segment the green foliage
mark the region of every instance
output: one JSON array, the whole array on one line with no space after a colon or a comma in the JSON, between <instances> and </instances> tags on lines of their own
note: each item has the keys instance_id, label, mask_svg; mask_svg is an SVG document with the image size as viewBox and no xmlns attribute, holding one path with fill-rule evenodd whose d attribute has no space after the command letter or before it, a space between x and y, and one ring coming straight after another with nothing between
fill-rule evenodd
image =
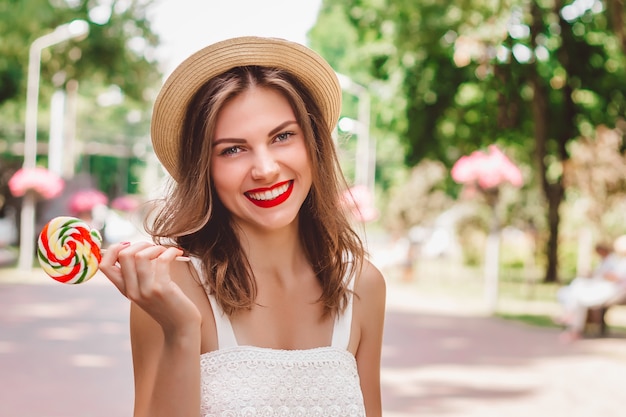
<instances>
[{"instance_id":1,"label":"green foliage","mask_svg":"<svg viewBox=\"0 0 626 417\"><path fill-rule=\"evenodd\" d=\"M386 215L383 221L384 226L389 230L400 232L407 230L415 226L431 226L439 214L451 207L452 203L451 199L442 188L443 178L447 176L447 172L444 166L439 162L426 160L412 168L408 177L400 184L396 185L389 190L389 200L385 210Z\"/></svg>"},{"instance_id":2,"label":"green foliage","mask_svg":"<svg viewBox=\"0 0 626 417\"><path fill-rule=\"evenodd\" d=\"M95 102L96 88L105 89L112 85L118 87L127 104L149 112L149 102L153 89L158 85L161 75L152 56L159 39L151 30L145 14L150 0L138 0L111 3L108 20L104 9L104 18L94 13L98 6L87 0L66 1L29 0L13 2L0 2L0 118L8 140L14 139L10 131L22 131L23 111L15 112L15 108L24 109L29 48L34 40L52 31L57 27L77 19L89 21L89 34L83 39L72 39L44 49L41 56L40 105L42 112L40 127L45 134L47 130L45 111L54 90L64 89L67 83L79 81L79 94L94 94L89 96L91 102ZM108 121L112 125L125 126L116 119ZM88 115L96 115L98 111L92 112Z\"/></svg>"},{"instance_id":3,"label":"green foliage","mask_svg":"<svg viewBox=\"0 0 626 417\"><path fill-rule=\"evenodd\" d=\"M392 106L399 121L391 126L407 144L406 159L410 166L425 158L439 159L449 167L459 156L498 140L514 143L532 144L534 124L531 111L532 92L527 93L531 76L529 62L521 61L511 54L516 47L534 47L528 34L512 36L511 27L523 28L532 23L530 13L533 9L524 2L514 1L502 2L471 0L451 4L432 1L327 0L324 7L334 11L336 21L339 7L356 31L357 43L352 45L350 56L358 54L360 71L367 67L370 77L381 82L391 82L406 101L404 105ZM568 131L572 140L583 123L613 125L624 109L624 57L614 33L607 29L607 20L605 14L588 12L571 22L561 22L549 3L534 6L542 15L539 37L536 41L544 55L539 54L535 64L549 93L551 119L561 123L550 123L550 137L557 137ZM562 91L565 85L572 86L575 116L572 120ZM548 152L558 152L556 143L550 142ZM468 88L472 88L472 100L466 99ZM503 50L508 50L508 57L497 56ZM348 45L353 37L344 39Z\"/></svg>"},{"instance_id":4,"label":"green foliage","mask_svg":"<svg viewBox=\"0 0 626 417\"><path fill-rule=\"evenodd\" d=\"M349 69L348 64L352 58L351 50L356 41L357 34L355 29L349 25L347 18L340 5L333 4L325 1L320 10L318 17L318 24L314 26L308 34L310 46L315 50L321 52L324 57L335 70L339 72L347 72Z\"/></svg>"},{"instance_id":5,"label":"green foliage","mask_svg":"<svg viewBox=\"0 0 626 417\"><path fill-rule=\"evenodd\" d=\"M67 41L42 50L41 69L42 88L45 97L45 91L63 86L69 80L96 80L101 83L118 85L126 95L136 100L145 100L145 90L160 78L152 56L159 39L151 30L145 14L151 0L134 0L126 2L115 2L111 4L110 16L106 21L98 19L94 22L96 5L87 0L77 0L73 2L40 0L10 1L4 0L0 5L0 80L4 80L0 87L0 102L16 98L20 92L25 91L26 65L30 46L34 40L52 31L57 27L77 19L82 19L89 22L90 31L85 39Z\"/></svg>"},{"instance_id":6,"label":"green foliage","mask_svg":"<svg viewBox=\"0 0 626 417\"><path fill-rule=\"evenodd\" d=\"M125 158L97 155L87 155L82 158L82 162L78 167L86 172L99 173L107 172L110 175L100 175L97 179L97 188L103 191L111 197L127 194L139 194L140 176L139 178L140 168L145 168L145 162L137 158Z\"/></svg>"},{"instance_id":7,"label":"green foliage","mask_svg":"<svg viewBox=\"0 0 626 417\"><path fill-rule=\"evenodd\" d=\"M386 116L377 116L378 126L384 125L403 146L406 165L413 166L424 160L437 160L449 168L459 157L492 143L497 144L524 168L525 186L516 201L526 203L529 208L507 205L504 215L521 227L525 224L537 228L537 234L546 244L546 280L556 280L557 247L559 240L560 207L566 197L564 176L569 157L569 144L583 137L594 137L600 125L623 132L622 125L626 109L626 43L625 8L620 2L596 2L586 10L572 7L572 2L469 0L453 2L398 0L325 0L324 7L344 16L356 33L341 28L357 40L346 48L348 58L341 61L349 75L359 77L386 94L378 94L378 107ZM450 195L458 194L458 186L449 182L445 188ZM602 218L602 227L616 221ZM570 262L566 261L564 273L568 275Z\"/></svg>"},{"instance_id":8,"label":"green foliage","mask_svg":"<svg viewBox=\"0 0 626 417\"><path fill-rule=\"evenodd\" d=\"M89 23L89 34L82 39L72 39L43 49L41 55L38 126L38 142L45 143L49 133L50 120L49 107L53 92L66 89L71 85L78 85L78 96L75 126L77 147L94 157L84 156L77 170L89 173L98 180L103 190L109 192L134 192L137 181L135 167L144 163L139 160L149 148L147 136L152 99L162 78L155 59L155 49L159 41L151 26L146 14L153 0L135 0L104 2L85 0L2 0L0 4L0 142L4 151L11 152L13 145L23 141L27 70L30 46L37 39L62 25L81 18ZM130 175L119 171L131 167ZM40 156L40 162L45 162L45 156Z\"/></svg>"},{"instance_id":9,"label":"green foliage","mask_svg":"<svg viewBox=\"0 0 626 417\"><path fill-rule=\"evenodd\" d=\"M472 214L461 218L457 225L457 230L456 230L463 253L463 263L469 266L481 266L484 262L484 249L489 228L489 212L485 206L477 206L472 210Z\"/></svg>"},{"instance_id":10,"label":"green foliage","mask_svg":"<svg viewBox=\"0 0 626 417\"><path fill-rule=\"evenodd\" d=\"M397 90L402 78L392 74L386 74L384 82L371 75L370 60L383 59L395 48L389 43L358 45L359 30L351 24L351 17L345 13L345 4L341 1L323 1L316 24L309 33L309 44L327 60L337 72L348 75L356 83L367 87L371 96L371 125L370 136L376 141L376 161L375 172L377 188L387 190L402 181L407 174L404 164L404 156L407 150L407 145L402 139L400 133L405 125L404 118L398 117L405 105L405 99ZM342 135L339 141L340 151L343 158L343 166L349 180L354 177L354 154L356 135ZM343 96L342 116L356 119L358 115L358 99L353 95L346 92ZM388 198L381 192L381 200Z\"/></svg>"}]
</instances>

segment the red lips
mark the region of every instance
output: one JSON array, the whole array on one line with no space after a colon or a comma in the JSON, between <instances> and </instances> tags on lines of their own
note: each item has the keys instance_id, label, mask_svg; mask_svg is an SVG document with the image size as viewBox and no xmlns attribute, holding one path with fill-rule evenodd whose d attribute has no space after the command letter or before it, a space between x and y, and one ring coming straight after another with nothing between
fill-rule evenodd
<instances>
[{"instance_id":1,"label":"red lips","mask_svg":"<svg viewBox=\"0 0 626 417\"><path fill-rule=\"evenodd\" d=\"M269 208L277 206L281 204L288 199L291 194L293 190L293 180L289 180L277 184L272 187L266 188L262 188L251 190L245 193L246 197L254 204L259 207L264 208ZM262 194L276 190L287 185L287 189L275 198L268 198L256 199L252 197L255 195L258 197Z\"/></svg>"}]
</instances>

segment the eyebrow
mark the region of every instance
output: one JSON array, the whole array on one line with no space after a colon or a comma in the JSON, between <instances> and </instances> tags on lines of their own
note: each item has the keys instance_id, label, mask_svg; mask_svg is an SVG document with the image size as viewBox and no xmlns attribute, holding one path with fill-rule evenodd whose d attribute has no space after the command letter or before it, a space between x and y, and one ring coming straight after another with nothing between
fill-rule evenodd
<instances>
[{"instance_id":1,"label":"eyebrow","mask_svg":"<svg viewBox=\"0 0 626 417\"><path fill-rule=\"evenodd\" d=\"M238 144L247 142L245 139L237 138L221 138L213 141L212 146L214 147L220 144L225 143L229 143L229 144L233 143ZM272 136L276 134L286 127L293 124L297 124L297 122L293 120L289 120L280 124L273 129L268 133L268 136Z\"/></svg>"}]
</instances>

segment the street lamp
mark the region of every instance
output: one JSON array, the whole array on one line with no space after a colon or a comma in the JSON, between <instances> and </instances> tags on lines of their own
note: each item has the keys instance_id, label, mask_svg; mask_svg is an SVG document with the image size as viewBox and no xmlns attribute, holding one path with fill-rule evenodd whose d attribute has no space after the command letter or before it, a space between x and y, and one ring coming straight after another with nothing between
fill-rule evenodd
<instances>
[{"instance_id":1,"label":"street lamp","mask_svg":"<svg viewBox=\"0 0 626 417\"><path fill-rule=\"evenodd\" d=\"M37 120L41 55L43 49L73 38L78 38L87 35L90 26L83 20L75 20L58 27L52 32L35 39L30 47L27 80L24 151L23 169L31 169L36 167L37 145ZM20 250L18 266L22 270L30 270L32 266L32 257L34 250L35 197L29 192L24 195L21 209Z\"/></svg>"},{"instance_id":2,"label":"street lamp","mask_svg":"<svg viewBox=\"0 0 626 417\"><path fill-rule=\"evenodd\" d=\"M358 110L357 123L355 123L357 138L356 165L355 166L355 183L359 185L363 185L367 187L373 197L374 193L375 171L374 163L375 159L375 146L370 136L370 111L371 101L369 92L367 88L355 82L347 76L336 72L341 88L345 91L357 97L358 101Z\"/></svg>"}]
</instances>

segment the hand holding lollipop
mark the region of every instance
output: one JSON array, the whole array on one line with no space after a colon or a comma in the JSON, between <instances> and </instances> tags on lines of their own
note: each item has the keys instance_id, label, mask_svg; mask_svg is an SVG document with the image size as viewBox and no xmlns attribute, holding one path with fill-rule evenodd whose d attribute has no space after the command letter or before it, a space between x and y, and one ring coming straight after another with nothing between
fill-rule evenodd
<instances>
[{"instance_id":1,"label":"hand holding lollipop","mask_svg":"<svg viewBox=\"0 0 626 417\"><path fill-rule=\"evenodd\" d=\"M39 236L38 243L38 259L41 266L48 275L57 281L68 284L76 284L84 282L93 277L97 271L101 258L102 237L96 229L91 229L89 225L77 218L66 216L61 216L53 219L45 225Z\"/></svg>"},{"instance_id":2,"label":"hand holding lollipop","mask_svg":"<svg viewBox=\"0 0 626 417\"><path fill-rule=\"evenodd\" d=\"M57 281L68 284L77 284L82 283L92 278L98 270L104 250L102 248L102 238L98 230L92 228L86 223L78 218L67 216L62 216L51 219L43 228L38 238L38 259L41 266L48 275ZM179 256L176 261L189 261L189 257Z\"/></svg>"}]
</instances>

